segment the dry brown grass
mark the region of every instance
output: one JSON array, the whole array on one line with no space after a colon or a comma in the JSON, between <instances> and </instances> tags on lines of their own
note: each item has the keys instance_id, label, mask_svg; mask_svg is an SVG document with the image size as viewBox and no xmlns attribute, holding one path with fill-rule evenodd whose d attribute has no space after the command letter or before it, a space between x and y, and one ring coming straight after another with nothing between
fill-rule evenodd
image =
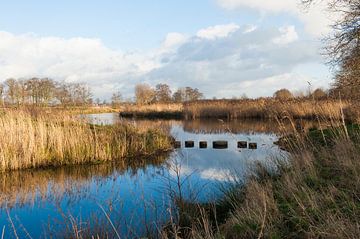
<instances>
[{"instance_id":1,"label":"dry brown grass","mask_svg":"<svg viewBox=\"0 0 360 239\"><path fill-rule=\"evenodd\" d=\"M282 101L270 98L267 99L245 100L204 100L184 103L184 111L185 117L189 119L204 118L225 118L229 119L244 118L260 118L264 119L287 116L294 118L311 119L315 119L317 116L325 119L341 119L341 113L340 109L342 108L346 109L354 107L351 102L342 102L334 100L318 100L298 99Z\"/></svg>"},{"instance_id":2,"label":"dry brown grass","mask_svg":"<svg viewBox=\"0 0 360 239\"><path fill-rule=\"evenodd\" d=\"M155 104L148 104L144 105L138 104L133 104L123 105L120 107L120 111L123 112L182 112L183 108L183 104L181 103L157 103Z\"/></svg>"},{"instance_id":3,"label":"dry brown grass","mask_svg":"<svg viewBox=\"0 0 360 239\"><path fill-rule=\"evenodd\" d=\"M204 118L229 119L243 119L247 118L254 119L272 119L284 117L289 117L295 119L309 119L313 120L318 118L330 120L337 120L342 118L341 109L343 109L347 119L353 121L360 120L360 107L358 102L343 101L326 99L322 100L314 100L305 98L301 99L281 100L270 98L263 98L259 99L227 100L203 100L179 103L140 105L123 105L120 110L121 116L127 117L150 118L184 118L190 120Z\"/></svg>"},{"instance_id":4,"label":"dry brown grass","mask_svg":"<svg viewBox=\"0 0 360 239\"><path fill-rule=\"evenodd\" d=\"M170 140L166 133L158 129L150 129L145 132L138 132L136 128L132 126L123 124L114 126L92 126L76 117L65 114L63 112L57 113L53 111L49 114L42 112L33 112L17 110L7 110L0 115L0 162L0 171L63 165L74 164L92 163L105 161L120 160L129 156L151 154L158 151L171 149Z\"/></svg>"}]
</instances>

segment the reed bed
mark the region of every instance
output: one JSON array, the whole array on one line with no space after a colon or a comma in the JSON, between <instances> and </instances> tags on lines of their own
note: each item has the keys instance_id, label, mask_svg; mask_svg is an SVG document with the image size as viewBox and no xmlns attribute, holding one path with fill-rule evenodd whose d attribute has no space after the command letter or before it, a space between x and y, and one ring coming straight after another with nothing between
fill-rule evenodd
<instances>
[{"instance_id":1,"label":"reed bed","mask_svg":"<svg viewBox=\"0 0 360 239\"><path fill-rule=\"evenodd\" d=\"M49 114L42 112L35 112L15 110L9 110L0 114L0 171L42 167L104 162L115 160L124 160L125 158L143 155L150 155L161 151L165 151L171 149L171 140L163 130L159 129L149 129L141 132L131 125L123 124L111 126L97 126L91 125L75 116L70 116L63 113L56 113L53 111Z\"/></svg>"},{"instance_id":2,"label":"reed bed","mask_svg":"<svg viewBox=\"0 0 360 239\"><path fill-rule=\"evenodd\" d=\"M247 118L266 119L287 116L297 119L315 119L319 117L327 119L342 119L341 109L348 110L354 107L352 102L344 102L333 100L319 100L297 99L282 101L270 98L265 99L231 100L205 100L189 102L184 103L184 115L186 119L209 118L221 118L226 119ZM353 112L355 115L348 114L347 116L358 117L360 116L360 112Z\"/></svg>"},{"instance_id":3,"label":"reed bed","mask_svg":"<svg viewBox=\"0 0 360 239\"><path fill-rule=\"evenodd\" d=\"M183 104L181 103L154 103L156 104L142 105L138 105L134 104L124 105L120 108L120 115L123 117L147 118L159 118L178 119L183 117Z\"/></svg>"},{"instance_id":4,"label":"reed bed","mask_svg":"<svg viewBox=\"0 0 360 239\"><path fill-rule=\"evenodd\" d=\"M319 100L304 98L285 100L279 100L272 98L259 98L261 99L223 100L204 100L192 101L181 103L159 103L147 105L125 105L120 108L120 115L123 117L148 118L154 118L185 119L190 120L206 118L225 119L272 119L284 117L290 117L294 119L305 119L312 120L320 118L330 120L337 120L342 119L344 113L346 120L354 122L359 122L360 118L360 108L358 102L344 101L329 99Z\"/></svg>"}]
</instances>

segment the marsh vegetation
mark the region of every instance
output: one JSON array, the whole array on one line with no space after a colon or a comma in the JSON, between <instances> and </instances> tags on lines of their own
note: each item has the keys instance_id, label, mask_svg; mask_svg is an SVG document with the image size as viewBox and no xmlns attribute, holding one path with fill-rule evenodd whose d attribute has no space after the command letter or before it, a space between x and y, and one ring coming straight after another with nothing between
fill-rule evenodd
<instances>
[{"instance_id":1,"label":"marsh vegetation","mask_svg":"<svg viewBox=\"0 0 360 239\"><path fill-rule=\"evenodd\" d=\"M140 130L128 124L123 124L108 126L92 125L78 117L61 112L53 111L47 113L41 110L37 111L15 110L7 110L1 112L0 119L0 136L3 140L0 141L0 170L3 171L43 167L102 162L118 160L126 160L126 158L144 155L150 155L171 149L171 140L167 134L160 129L154 129Z\"/></svg>"}]
</instances>

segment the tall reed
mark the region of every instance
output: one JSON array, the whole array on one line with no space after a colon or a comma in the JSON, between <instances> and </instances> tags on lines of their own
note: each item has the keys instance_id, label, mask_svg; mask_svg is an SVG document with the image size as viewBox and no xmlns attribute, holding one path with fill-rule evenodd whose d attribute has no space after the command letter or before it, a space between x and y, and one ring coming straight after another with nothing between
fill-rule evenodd
<instances>
[{"instance_id":1,"label":"tall reed","mask_svg":"<svg viewBox=\"0 0 360 239\"><path fill-rule=\"evenodd\" d=\"M94 163L103 161L122 160L127 157L152 154L170 149L171 141L165 132L159 129L150 129L140 132L134 126L123 124L111 126L94 126L76 117L61 113L52 112L51 114L39 113L35 115L30 112L17 110L11 111L1 112L0 119L0 171L63 165L73 164Z\"/></svg>"},{"instance_id":2,"label":"tall reed","mask_svg":"<svg viewBox=\"0 0 360 239\"><path fill-rule=\"evenodd\" d=\"M206 118L225 118L229 119L244 118L249 118L266 119L285 116L289 116L293 118L312 119L316 119L317 116L328 119L341 119L340 109L343 107L347 109L352 108L352 102L345 102L341 103L335 100L320 100L298 99L288 100L282 101L270 98L265 99L231 100L207 100L188 102L184 103L184 114L187 119ZM353 112L356 116L358 112Z\"/></svg>"}]
</instances>

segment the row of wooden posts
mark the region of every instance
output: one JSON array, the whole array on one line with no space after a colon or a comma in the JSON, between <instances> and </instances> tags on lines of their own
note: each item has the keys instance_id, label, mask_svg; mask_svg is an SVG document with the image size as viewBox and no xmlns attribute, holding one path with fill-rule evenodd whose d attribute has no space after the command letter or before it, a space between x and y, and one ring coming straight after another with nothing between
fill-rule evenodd
<instances>
[{"instance_id":1,"label":"row of wooden posts","mask_svg":"<svg viewBox=\"0 0 360 239\"><path fill-rule=\"evenodd\" d=\"M245 148L252 149L257 149L257 143L252 142L248 143L247 141L238 141L237 144L237 148L242 149L247 149ZM227 149L228 147L228 141L213 141L212 144L213 149ZM193 141L185 141L184 144L185 144L185 148L194 148L195 146L195 142ZM207 141L199 141L199 148L201 149L205 149L209 146L208 145ZM174 147L177 148L181 148L181 141L175 141L174 143Z\"/></svg>"}]
</instances>

